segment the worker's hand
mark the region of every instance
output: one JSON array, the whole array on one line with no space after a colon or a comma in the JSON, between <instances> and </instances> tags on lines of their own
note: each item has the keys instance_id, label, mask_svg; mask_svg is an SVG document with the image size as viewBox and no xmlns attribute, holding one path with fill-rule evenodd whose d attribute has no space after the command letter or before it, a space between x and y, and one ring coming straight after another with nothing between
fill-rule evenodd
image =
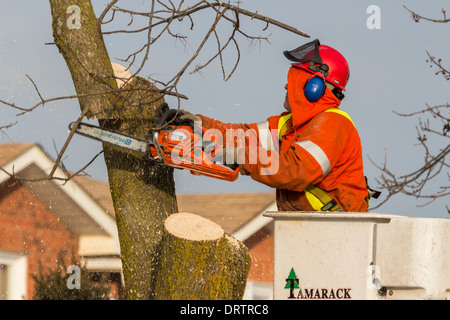
<instances>
[{"instance_id":1,"label":"worker's hand","mask_svg":"<svg viewBox=\"0 0 450 320\"><path fill-rule=\"evenodd\" d=\"M248 171L244 169L243 164L239 165L239 152L240 148L231 147L227 147L216 153L214 157L212 159L213 162L219 162L224 165L234 170L235 169L238 164L239 166L239 170L241 175L251 175Z\"/></svg>"},{"instance_id":2,"label":"worker's hand","mask_svg":"<svg viewBox=\"0 0 450 320\"><path fill-rule=\"evenodd\" d=\"M229 167L233 167L234 165L238 164L238 153L239 149L237 148L231 147L227 147L215 153L215 156L212 158L213 162L218 162L224 165Z\"/></svg>"},{"instance_id":3,"label":"worker's hand","mask_svg":"<svg viewBox=\"0 0 450 320\"><path fill-rule=\"evenodd\" d=\"M245 169L243 165L241 165L240 167L239 165L239 170L241 175L250 175L250 172L249 172Z\"/></svg>"},{"instance_id":4,"label":"worker's hand","mask_svg":"<svg viewBox=\"0 0 450 320\"><path fill-rule=\"evenodd\" d=\"M238 164L238 155L239 149L237 148L231 147L227 147L223 149L222 158L222 162L224 165L231 166Z\"/></svg>"},{"instance_id":5,"label":"worker's hand","mask_svg":"<svg viewBox=\"0 0 450 320\"><path fill-rule=\"evenodd\" d=\"M200 117L193 114L183 109L180 109L178 110L179 116L178 118L182 121L184 121L201 122L202 120Z\"/></svg>"}]
</instances>

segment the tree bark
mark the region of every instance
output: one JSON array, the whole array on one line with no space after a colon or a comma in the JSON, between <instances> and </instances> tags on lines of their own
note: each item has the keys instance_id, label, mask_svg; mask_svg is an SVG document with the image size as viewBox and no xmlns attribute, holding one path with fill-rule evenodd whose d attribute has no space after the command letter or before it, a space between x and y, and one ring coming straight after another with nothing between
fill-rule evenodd
<instances>
[{"instance_id":1,"label":"tree bark","mask_svg":"<svg viewBox=\"0 0 450 320\"><path fill-rule=\"evenodd\" d=\"M102 36L99 22L96 17L90 1L82 0L50 0L51 11L53 20L52 26L55 42L64 58L70 71L77 93L81 95L92 94L78 99L82 111L89 107L87 116L97 118L102 126L142 138L147 138L148 131L154 124L153 116L155 108L164 101L161 96L155 94L152 85L143 78L135 78L125 86L129 88L147 86L149 91L138 90L119 93L115 92L118 86L113 75L113 69ZM157 165L137 154L104 145L104 154L115 211L121 248L121 252L126 289L128 299L152 299L154 292L154 271L159 262L159 245L163 228L163 221L170 214L177 211L173 169ZM78 6L80 17L79 28L70 28L68 21L76 12L68 10L69 6ZM97 95L104 92L110 93Z\"/></svg>"},{"instance_id":2,"label":"tree bark","mask_svg":"<svg viewBox=\"0 0 450 320\"><path fill-rule=\"evenodd\" d=\"M211 221L191 213L176 213L166 218L161 250L162 254L161 261L156 278L156 299L171 300L233 300L242 299L251 262L250 255L247 248L240 242L225 233L221 227Z\"/></svg>"},{"instance_id":3,"label":"tree bark","mask_svg":"<svg viewBox=\"0 0 450 320\"><path fill-rule=\"evenodd\" d=\"M117 84L112 76L113 72L110 60L104 43L99 24L96 18L91 2L83 0L50 0L52 19L52 28L55 42L65 60L72 77L77 94L93 94L117 89ZM115 97L111 95L104 94L85 97L80 97L79 101L82 112L87 107L89 107L88 117L103 118L113 104ZM78 25L73 22L78 22Z\"/></svg>"}]
</instances>

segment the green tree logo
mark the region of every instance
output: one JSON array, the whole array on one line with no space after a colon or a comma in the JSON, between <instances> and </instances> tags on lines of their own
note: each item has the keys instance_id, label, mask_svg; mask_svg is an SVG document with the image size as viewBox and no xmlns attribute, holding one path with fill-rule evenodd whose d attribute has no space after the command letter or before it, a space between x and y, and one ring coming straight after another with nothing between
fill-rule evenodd
<instances>
[{"instance_id":1,"label":"green tree logo","mask_svg":"<svg viewBox=\"0 0 450 320\"><path fill-rule=\"evenodd\" d=\"M294 299L294 292L293 294L294 289L298 289L300 288L298 284L299 284L299 280L293 268L291 268L291 270L287 279L286 280L286 287L285 285L284 289L290 289L290 292L289 299Z\"/></svg>"}]
</instances>

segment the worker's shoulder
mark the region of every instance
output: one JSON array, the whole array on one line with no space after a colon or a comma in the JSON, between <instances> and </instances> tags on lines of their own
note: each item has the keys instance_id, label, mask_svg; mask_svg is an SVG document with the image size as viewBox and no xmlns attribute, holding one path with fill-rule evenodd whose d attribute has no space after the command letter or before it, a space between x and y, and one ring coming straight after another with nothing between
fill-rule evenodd
<instances>
[{"instance_id":1,"label":"worker's shoulder","mask_svg":"<svg viewBox=\"0 0 450 320\"><path fill-rule=\"evenodd\" d=\"M336 108L330 108L326 110L325 110L317 115L315 118L319 121L324 122L322 121L329 122L336 122L340 124L340 125L344 124L348 124L349 125L354 126L353 120L352 119L348 113L340 109Z\"/></svg>"}]
</instances>

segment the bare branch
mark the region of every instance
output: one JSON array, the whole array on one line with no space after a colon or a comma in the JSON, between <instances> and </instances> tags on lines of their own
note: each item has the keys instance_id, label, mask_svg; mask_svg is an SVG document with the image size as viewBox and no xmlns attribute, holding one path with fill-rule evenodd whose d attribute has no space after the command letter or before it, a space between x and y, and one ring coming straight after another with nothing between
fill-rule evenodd
<instances>
[{"instance_id":1,"label":"bare branch","mask_svg":"<svg viewBox=\"0 0 450 320\"><path fill-rule=\"evenodd\" d=\"M9 172L2 167L0 165L0 171L1 171L7 175L8 175L10 179L13 179L20 182L26 182L31 183L45 181L56 180L64 182L64 184L71 180L73 177L81 175L103 152L103 150L99 152L91 159L90 161L81 168L75 172L73 173L66 172L67 177L60 177L50 176L50 175L39 178L27 178L19 177L15 172L14 167L13 165L12 172Z\"/></svg>"},{"instance_id":2,"label":"bare branch","mask_svg":"<svg viewBox=\"0 0 450 320\"><path fill-rule=\"evenodd\" d=\"M17 124L18 123L17 121L13 123L9 123L8 125L0 126L0 131L4 130L2 129L7 129Z\"/></svg>"},{"instance_id":3,"label":"bare branch","mask_svg":"<svg viewBox=\"0 0 450 320\"><path fill-rule=\"evenodd\" d=\"M281 22L271 18L255 13L249 11L229 4L224 4L223 2L217 1L215 1L219 4L224 5L229 9L242 14L250 17L253 19L257 19L276 26L293 33L300 35L304 37L310 38L310 35L298 29Z\"/></svg>"},{"instance_id":4,"label":"bare branch","mask_svg":"<svg viewBox=\"0 0 450 320\"><path fill-rule=\"evenodd\" d=\"M310 38L310 35L294 27L288 25L279 21L257 13L251 12L242 8L231 5L228 3L217 1L214 3L210 3L206 1L202 1L190 7L173 15L173 17L167 18L160 21L150 26L154 27L160 24L167 23L175 19L183 18L184 16L188 16L199 11L213 7L224 7L237 13L239 13L249 17L252 19L260 20L269 24L274 25L288 31L299 35L305 37ZM144 28L131 31L122 30L105 32L103 33L105 34L122 33L139 32L147 30L149 27ZM132 14L136 14L149 16L149 13L140 13L133 11L128 10L121 8L115 7L115 9L123 12L127 12ZM199 5L203 3L207 4ZM267 28L267 24L265 28Z\"/></svg>"},{"instance_id":5,"label":"bare branch","mask_svg":"<svg viewBox=\"0 0 450 320\"><path fill-rule=\"evenodd\" d=\"M184 6L185 2L180 0L176 6L172 1L166 2L158 0L153 0L150 12L141 12L119 7L110 3L112 11L130 15L131 17L130 25L135 22L134 16L140 17L148 20L146 26L127 30L104 31L103 34L126 33L138 33L147 31L147 37L146 41L139 49L132 53L125 59L118 59L128 63L128 68L135 64L138 57L142 55L141 61L133 75L139 74L148 58L149 49L163 34L167 34L177 39L186 39L187 36L171 33L171 25L177 21L181 21L186 17L190 19L191 25L191 30L194 26L194 21L192 15L201 11L214 10L217 18L209 30L192 56L176 74L168 78L168 82L155 79L150 79L154 82L164 85L166 90L170 92L176 92L175 88L188 67L192 65L205 45L211 33L214 33L218 49L216 53L205 63L197 65L191 73L198 73L207 66L217 59L220 59L220 66L222 70L223 78L226 82L232 76L238 65L240 60L240 51L236 36L238 33L251 40L251 45L256 41L266 40L269 44L269 36L252 36L240 29L240 16L246 16L253 20L257 20L265 22L264 31L270 25L277 26L286 30L302 36L309 37L306 33L276 20L262 15L257 12L251 12L238 6L234 6L229 3L218 1L212 1L201 0L189 6ZM223 53L230 43L233 43L237 54L237 57L229 75L226 73L224 64ZM232 25L230 36L224 41L220 39L216 30L217 26L221 20L228 22ZM158 34L152 36L153 30L158 26L164 26L160 29ZM225 14L232 11L232 16Z\"/></svg>"},{"instance_id":6,"label":"bare branch","mask_svg":"<svg viewBox=\"0 0 450 320\"><path fill-rule=\"evenodd\" d=\"M446 80L450 80L450 73L446 68L445 69L441 63L442 61L442 59L436 59L435 57L431 56L429 52L427 50L426 52L430 60L425 61L431 63L431 68L433 65L437 66L439 70L434 74L437 75L442 74Z\"/></svg>"},{"instance_id":7,"label":"bare branch","mask_svg":"<svg viewBox=\"0 0 450 320\"><path fill-rule=\"evenodd\" d=\"M103 22L103 20L106 15L111 8L116 4L118 0L113 0L108 4L107 4L105 9L104 10L100 15L98 19L102 24ZM113 15L111 19L111 21L114 17L114 14L115 12L113 10Z\"/></svg>"},{"instance_id":8,"label":"bare branch","mask_svg":"<svg viewBox=\"0 0 450 320\"><path fill-rule=\"evenodd\" d=\"M149 21L149 25L147 37L147 43L145 47L146 49L144 56L144 57L140 66L137 71L133 74L132 78L140 72L144 66L145 62L147 61L149 52L150 46L152 42L151 36L152 32L153 12L154 13L155 0L152 0L152 4L150 16Z\"/></svg>"},{"instance_id":9,"label":"bare branch","mask_svg":"<svg viewBox=\"0 0 450 320\"><path fill-rule=\"evenodd\" d=\"M422 16L414 12L408 8L404 5L402 6L413 15L412 16L412 17L414 21L418 23L421 19L432 22L439 23L445 23L450 22L450 18L449 20L446 16L446 11L443 9L442 8L443 19L433 19Z\"/></svg>"},{"instance_id":10,"label":"bare branch","mask_svg":"<svg viewBox=\"0 0 450 320\"><path fill-rule=\"evenodd\" d=\"M40 102L28 108L21 107L3 100L0 100L0 103L4 104L18 110L24 111L18 114L19 116L32 111L38 107L45 104L45 103L63 100L76 99L82 97L94 96L97 95L112 94L116 95L122 92L139 91L147 91L160 93L163 95L167 95L174 96L178 98L188 100L188 97L186 95L178 93L174 93L169 90L165 89L156 89L149 87L135 87L131 88L122 88L115 90L106 91L93 93L82 94L63 96L46 99L41 100Z\"/></svg>"},{"instance_id":11,"label":"bare branch","mask_svg":"<svg viewBox=\"0 0 450 320\"><path fill-rule=\"evenodd\" d=\"M227 10L226 6L222 11L222 12L218 13L214 22L203 39L201 43L194 54L191 58L182 68L168 83L172 83L172 81L175 87L186 70L196 58L205 44L212 32L214 31L217 24L220 20Z\"/></svg>"},{"instance_id":12,"label":"bare branch","mask_svg":"<svg viewBox=\"0 0 450 320\"><path fill-rule=\"evenodd\" d=\"M441 175L443 168L448 168L449 164L445 161L450 152L450 145L448 145L443 149L442 149L434 156L429 150L426 143L427 139L419 139L425 151L424 161L423 165L409 173L399 176L388 169L387 162L387 155L385 155L385 160L382 165L376 164L369 156L369 159L373 165L381 171L381 176L376 180L380 187L388 193L385 199L374 208L370 208L373 209L378 208L389 200L393 195L400 193L420 199L431 199L423 205L426 205L437 199L450 195L449 187L438 187L438 191L434 190L430 192L425 192L425 187L430 184L433 179Z\"/></svg>"},{"instance_id":13,"label":"bare branch","mask_svg":"<svg viewBox=\"0 0 450 320\"><path fill-rule=\"evenodd\" d=\"M399 175L392 172L387 168L387 156L383 164L376 164L369 156L369 159L375 167L381 171L381 176L377 179L378 185L388 193L384 201L377 206L376 209L386 202L393 196L399 193L419 199L423 199L428 201L418 206L422 207L441 199L450 195L450 184L448 183L440 186L433 183L435 178L442 177L444 173L450 182L450 174L447 172L450 165L447 159L450 153L450 145L448 141L450 129L450 106L447 102L446 104L431 106L428 104L421 110L409 113L400 113L393 111L398 115L403 117L420 116L430 116L425 119L419 118L417 127L416 125L418 145L422 147L424 152L424 156L422 164L417 168L403 175ZM428 58L427 62L430 66L439 68L435 75L442 75L446 80L450 80L450 72L442 65L442 59L436 58L426 51ZM432 19L424 17L416 13L404 6L412 15L414 21L419 22L421 19L433 22L442 23L446 23L450 21L446 16L446 11L442 9L443 19ZM438 149L437 151L433 150L443 140L443 147ZM447 211L450 213L448 206L446 206Z\"/></svg>"},{"instance_id":14,"label":"bare branch","mask_svg":"<svg viewBox=\"0 0 450 320\"><path fill-rule=\"evenodd\" d=\"M56 159L53 167L49 175L49 177L53 177L53 176L59 165L63 155L65 152L72 138L73 137L78 126L89 111L89 106L83 110L83 111L79 117L76 121L75 124L71 130L71 131L63 146Z\"/></svg>"},{"instance_id":15,"label":"bare branch","mask_svg":"<svg viewBox=\"0 0 450 320\"><path fill-rule=\"evenodd\" d=\"M184 64L179 71L165 82L148 77L153 84L162 84L164 89L154 89L150 87L122 87L118 89L114 88L106 82L113 76L106 74L98 74L85 70L89 77L93 77L97 81L106 85L106 89L102 91L48 98L44 98L33 79L29 75L25 75L30 81L41 101L30 107L23 107L0 99L0 103L20 111L17 115L20 116L48 103L70 99L76 99L100 95L115 95L119 99L121 93L131 91L148 91L165 95L175 96L178 100L178 109L181 104L179 99L188 99L188 97L178 92L177 85L188 68L193 65L213 33L217 46L217 50L206 63L197 65L193 72L200 72L214 61L219 60L224 80L226 81L233 75L239 64L241 53L236 37L241 35L250 40L252 45L263 40L269 42L269 36L253 36L240 29L241 25L240 20L243 15L253 20L258 20L264 22L263 32L271 25L273 25L293 33L306 37L311 37L302 31L256 12L252 12L226 2L201 0L195 3L186 5L185 1L181 0L176 4L172 1L151 0L150 12L141 12L118 7L118 0L110 0L105 6L98 18L99 25L111 23L118 13L129 15L130 19L127 28L131 26L135 30L127 30L105 31L103 35L119 33L135 33L146 32L145 42L138 50L129 54L127 58L119 60L128 62L130 68L139 58L140 62L130 79L139 74L142 70L150 55L150 47L161 37L166 34L187 44L185 36L172 32L174 24L181 21L185 18L189 18L191 31L194 27L193 15L198 12L208 10L215 13L215 17L207 32L202 39L193 54ZM62 159L74 134L74 129L72 129L62 147L57 153L55 163L50 173L46 179L57 179L54 175L58 167L62 165ZM227 73L224 63L224 52L231 49L236 51L236 58L230 72ZM229 35L224 39L220 37L217 28L221 20L231 25ZM78 125L88 113L89 107L87 106L80 115L76 122ZM138 18L145 19L147 24L143 27L135 28L134 25L139 24ZM11 123L0 128L5 129L15 125ZM108 15L112 17L107 21L105 20ZM14 171L10 176L15 177ZM125 84L129 79L124 79ZM83 63L79 65L84 68Z\"/></svg>"},{"instance_id":16,"label":"bare branch","mask_svg":"<svg viewBox=\"0 0 450 320\"><path fill-rule=\"evenodd\" d=\"M44 100L37 87L35 83L27 73L26 76L32 83L35 89L41 100L41 101L45 101Z\"/></svg>"}]
</instances>

